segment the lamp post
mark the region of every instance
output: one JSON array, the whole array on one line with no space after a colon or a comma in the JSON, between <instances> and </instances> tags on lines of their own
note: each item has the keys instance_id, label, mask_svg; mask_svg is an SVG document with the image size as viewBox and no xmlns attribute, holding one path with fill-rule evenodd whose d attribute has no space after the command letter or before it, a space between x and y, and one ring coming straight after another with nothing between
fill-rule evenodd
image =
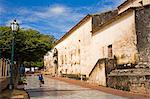
<instances>
[{"instance_id":1,"label":"lamp post","mask_svg":"<svg viewBox=\"0 0 150 99\"><path fill-rule=\"evenodd\" d=\"M11 58L10 71L10 80L9 89L12 90L13 88L13 72L14 58L14 51L15 39L15 35L14 35L17 31L18 33L19 27L19 25L15 19L11 24L11 27L10 25L12 32L13 36L12 43L11 54Z\"/></svg>"}]
</instances>

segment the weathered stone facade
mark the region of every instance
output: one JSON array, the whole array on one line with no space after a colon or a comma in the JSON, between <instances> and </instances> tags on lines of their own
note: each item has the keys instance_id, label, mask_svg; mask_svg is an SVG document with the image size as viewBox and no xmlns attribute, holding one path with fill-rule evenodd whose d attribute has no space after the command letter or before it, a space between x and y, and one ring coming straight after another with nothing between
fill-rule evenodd
<instances>
[{"instance_id":1,"label":"weathered stone facade","mask_svg":"<svg viewBox=\"0 0 150 99\"><path fill-rule=\"evenodd\" d=\"M89 78L89 82L93 82L103 86L107 86L119 89L136 92L149 93L149 75L150 49L150 37L149 33L150 29L150 24L149 5L139 7L139 0L131 0L135 2L133 4L128 0L126 1L128 2L127 6L121 5L123 7L119 7L118 11L122 11L117 14L116 10L103 13L94 15L88 15L84 18L76 25L71 29L59 40L57 42L54 48L58 50L58 74L86 75L87 78ZM143 67L148 69L137 69Z\"/></svg>"},{"instance_id":2,"label":"weathered stone facade","mask_svg":"<svg viewBox=\"0 0 150 99\"><path fill-rule=\"evenodd\" d=\"M89 75L89 81L92 83L98 83L100 85L106 86L106 78L105 80L106 77L105 72L106 60L104 59L99 59L94 67L91 71Z\"/></svg>"},{"instance_id":3,"label":"weathered stone facade","mask_svg":"<svg viewBox=\"0 0 150 99\"><path fill-rule=\"evenodd\" d=\"M139 58L138 63L135 67L136 68L129 69L113 70L108 76L108 80L107 85L114 88L124 90L141 93L150 94L150 40L149 42L150 36L150 5L147 5L147 6L135 8L135 18L137 41L136 48L137 46L138 54ZM119 83L116 83L117 82Z\"/></svg>"},{"instance_id":4,"label":"weathered stone facade","mask_svg":"<svg viewBox=\"0 0 150 99\"><path fill-rule=\"evenodd\" d=\"M146 5L148 6L141 7L135 10L136 15L135 19L136 17L136 26L137 42L137 47L139 54L139 58L140 60L139 67L150 68L150 5Z\"/></svg>"},{"instance_id":5,"label":"weathered stone facade","mask_svg":"<svg viewBox=\"0 0 150 99\"><path fill-rule=\"evenodd\" d=\"M107 86L106 81L107 83L107 78L106 80L107 76L107 74L108 74L113 70L116 68L116 60L114 59L102 58L104 59L99 59L92 70L91 71L89 75L89 81L92 83L96 83L100 85Z\"/></svg>"},{"instance_id":6,"label":"weathered stone facade","mask_svg":"<svg viewBox=\"0 0 150 99\"><path fill-rule=\"evenodd\" d=\"M53 50L49 52L47 52L47 53L44 57L44 71L49 74L53 76L57 75L58 73L58 53L56 49Z\"/></svg>"},{"instance_id":7,"label":"weathered stone facade","mask_svg":"<svg viewBox=\"0 0 150 99\"><path fill-rule=\"evenodd\" d=\"M66 38L62 41L57 41L59 42L55 47L58 51L58 73L61 74L79 74L88 75L87 67L88 69L90 66L90 64L86 64L90 61L90 55L89 51L91 42L91 33L92 29L91 20L93 18L89 15L82 20L74 27L69 31L69 33L67 37L63 36L62 38ZM89 57L85 57L88 56L89 56Z\"/></svg>"},{"instance_id":8,"label":"weathered stone facade","mask_svg":"<svg viewBox=\"0 0 150 99\"><path fill-rule=\"evenodd\" d=\"M92 30L96 30L96 28L107 22L109 20L110 20L118 15L118 10L109 10L111 11L101 13L99 14L93 14L92 17L93 17L92 20Z\"/></svg>"},{"instance_id":9,"label":"weathered stone facade","mask_svg":"<svg viewBox=\"0 0 150 99\"><path fill-rule=\"evenodd\" d=\"M51 52L47 52L47 53L44 57L44 71L49 73L50 75L54 75L54 68L53 57L53 53Z\"/></svg>"},{"instance_id":10,"label":"weathered stone facade","mask_svg":"<svg viewBox=\"0 0 150 99\"><path fill-rule=\"evenodd\" d=\"M124 0L126 1L119 6L118 7L118 13L121 13L128 9L128 8L133 7L137 7L144 6L150 4L150 0Z\"/></svg>"},{"instance_id":11,"label":"weathered stone facade","mask_svg":"<svg viewBox=\"0 0 150 99\"><path fill-rule=\"evenodd\" d=\"M150 69L139 69L133 68L135 69L128 69L114 70L108 75L107 84L108 87L110 87L123 90L135 92L140 93L150 94Z\"/></svg>"}]
</instances>

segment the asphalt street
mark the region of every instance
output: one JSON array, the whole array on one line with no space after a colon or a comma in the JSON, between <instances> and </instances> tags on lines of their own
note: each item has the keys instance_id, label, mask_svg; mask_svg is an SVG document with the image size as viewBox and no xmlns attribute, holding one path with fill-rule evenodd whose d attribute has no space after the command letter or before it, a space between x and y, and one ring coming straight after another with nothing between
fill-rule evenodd
<instances>
[{"instance_id":1,"label":"asphalt street","mask_svg":"<svg viewBox=\"0 0 150 99\"><path fill-rule=\"evenodd\" d=\"M31 76L27 76L27 86L25 86L25 88L27 91L31 99L127 99L127 98L106 93L100 91L89 89L91 88L86 88L79 86L71 84L57 80L52 79L45 77L44 76L45 84L43 84L41 88L39 85L38 77L33 75Z\"/></svg>"}]
</instances>

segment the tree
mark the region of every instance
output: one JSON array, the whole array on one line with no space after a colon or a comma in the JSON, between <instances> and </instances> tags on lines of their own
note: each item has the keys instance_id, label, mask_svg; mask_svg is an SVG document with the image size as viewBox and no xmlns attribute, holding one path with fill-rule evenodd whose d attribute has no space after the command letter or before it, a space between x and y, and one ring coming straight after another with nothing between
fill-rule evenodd
<instances>
[{"instance_id":1,"label":"tree","mask_svg":"<svg viewBox=\"0 0 150 99\"><path fill-rule=\"evenodd\" d=\"M54 36L50 35L46 35L42 34L38 31L31 29L27 29L25 30L21 29L14 35L15 37L15 60L21 63L26 62L30 63L30 66L36 66L37 63L37 66L41 65L42 61L43 61L43 57L47 52L47 51L51 50L51 49L54 45L55 40ZM7 58L10 58L11 52L11 44L13 36L9 27L3 26L1 26L0 29L0 47L3 48L8 48L7 52L6 50Z\"/></svg>"}]
</instances>

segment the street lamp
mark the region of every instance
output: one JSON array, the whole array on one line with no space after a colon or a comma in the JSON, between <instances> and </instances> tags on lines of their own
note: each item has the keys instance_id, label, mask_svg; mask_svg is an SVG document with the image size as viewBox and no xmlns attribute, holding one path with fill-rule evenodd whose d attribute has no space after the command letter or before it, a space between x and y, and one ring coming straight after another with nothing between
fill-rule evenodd
<instances>
[{"instance_id":1,"label":"street lamp","mask_svg":"<svg viewBox=\"0 0 150 99\"><path fill-rule=\"evenodd\" d=\"M14 20L11 24L11 28L12 32L17 32L19 29L19 22L18 24L16 20Z\"/></svg>"},{"instance_id":2,"label":"street lamp","mask_svg":"<svg viewBox=\"0 0 150 99\"><path fill-rule=\"evenodd\" d=\"M13 74L12 76L13 72L14 58L14 51L15 39L15 35L14 35L17 31L18 33L19 27L19 25L15 19L11 24L10 26L12 31L13 36L12 43L11 54L11 58L10 71L10 80L9 89L13 89Z\"/></svg>"}]
</instances>

